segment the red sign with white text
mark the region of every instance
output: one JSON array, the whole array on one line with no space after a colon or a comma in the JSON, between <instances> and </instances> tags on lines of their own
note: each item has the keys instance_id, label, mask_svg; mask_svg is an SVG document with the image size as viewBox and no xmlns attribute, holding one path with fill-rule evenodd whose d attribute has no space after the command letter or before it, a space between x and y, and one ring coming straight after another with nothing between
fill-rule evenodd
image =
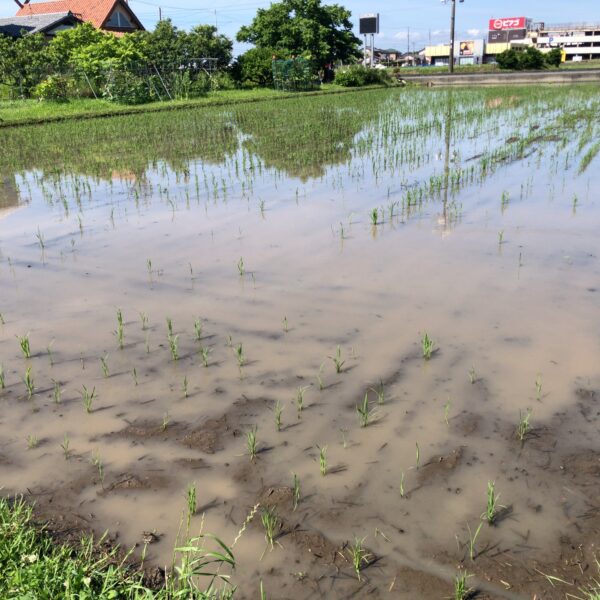
<instances>
[{"instance_id":1,"label":"red sign with white text","mask_svg":"<svg viewBox=\"0 0 600 600\"><path fill-rule=\"evenodd\" d=\"M526 28L526 17L512 17L510 18L503 18L491 19L489 22L489 30L492 31L508 30L513 29L522 29Z\"/></svg>"}]
</instances>

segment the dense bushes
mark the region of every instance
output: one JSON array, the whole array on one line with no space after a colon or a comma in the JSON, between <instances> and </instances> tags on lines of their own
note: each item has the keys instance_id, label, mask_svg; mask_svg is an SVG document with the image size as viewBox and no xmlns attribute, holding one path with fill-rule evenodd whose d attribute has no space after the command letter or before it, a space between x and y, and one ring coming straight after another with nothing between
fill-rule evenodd
<instances>
[{"instance_id":1,"label":"dense bushes","mask_svg":"<svg viewBox=\"0 0 600 600\"><path fill-rule=\"evenodd\" d=\"M71 77L63 75L50 75L35 87L32 95L40 100L49 100L59 102L65 102L77 94L77 88L75 80Z\"/></svg>"},{"instance_id":2,"label":"dense bushes","mask_svg":"<svg viewBox=\"0 0 600 600\"><path fill-rule=\"evenodd\" d=\"M549 67L556 67L560 66L561 60L561 49L553 49L548 53L544 54L537 49L529 46L525 51L518 51L512 48L501 53L497 57L497 62L501 69L512 70L537 70Z\"/></svg>"},{"instance_id":3,"label":"dense bushes","mask_svg":"<svg viewBox=\"0 0 600 600\"><path fill-rule=\"evenodd\" d=\"M273 50L266 48L253 48L238 57L232 66L232 75L234 79L244 87L265 86L271 86L273 82L272 63L274 54Z\"/></svg>"},{"instance_id":4,"label":"dense bushes","mask_svg":"<svg viewBox=\"0 0 600 600\"><path fill-rule=\"evenodd\" d=\"M390 85L393 82L387 70L379 69L373 69L358 65L352 65L340 69L336 72L335 79L336 84L346 87L358 87L367 85L378 84Z\"/></svg>"}]
</instances>

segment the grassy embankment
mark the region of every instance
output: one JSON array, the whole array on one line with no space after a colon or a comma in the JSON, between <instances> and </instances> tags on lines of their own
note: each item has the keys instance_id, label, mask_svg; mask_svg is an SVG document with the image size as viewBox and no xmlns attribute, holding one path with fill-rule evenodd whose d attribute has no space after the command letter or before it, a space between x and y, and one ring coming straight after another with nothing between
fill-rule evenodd
<instances>
[{"instance_id":1,"label":"grassy embankment","mask_svg":"<svg viewBox=\"0 0 600 600\"><path fill-rule=\"evenodd\" d=\"M225 569L220 573L221 566L234 567L235 562L230 550L215 538L206 535L191 539L178 552L181 558L176 569L177 577L169 577L165 586L155 591L144 584L141 569L130 565L127 557L114 548L107 549L105 544L94 543L91 538L83 539L78 547L57 543L32 520L32 508L22 501L12 503L5 499L0 500L0 599L17 598L21 600L54 600L60 598L71 600L125 600L174 600L178 598L189 600L227 600L233 597L235 589L228 583ZM203 548L205 544L212 544L214 551ZM205 575L217 572L215 577Z\"/></svg>"},{"instance_id":2,"label":"grassy embankment","mask_svg":"<svg viewBox=\"0 0 600 600\"><path fill-rule=\"evenodd\" d=\"M283 92L271 89L260 88L249 90L232 90L212 92L200 98L159 102L132 106L117 104L103 99L78 99L63 103L51 102L42 102L30 99L24 100L0 101L0 127L50 122L71 119L87 118L146 112L156 112L189 108L235 104L298 97L298 92ZM301 95L319 95L331 93L355 92L358 88L347 88L335 85L324 85L321 89L310 92L302 92ZM360 89L371 89L378 86L368 86Z\"/></svg>"}]
</instances>

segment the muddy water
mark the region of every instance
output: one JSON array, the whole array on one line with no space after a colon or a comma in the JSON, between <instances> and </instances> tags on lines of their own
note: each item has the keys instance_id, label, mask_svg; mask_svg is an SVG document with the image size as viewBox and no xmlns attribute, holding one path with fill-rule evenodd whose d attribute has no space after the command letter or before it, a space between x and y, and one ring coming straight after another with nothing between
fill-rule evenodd
<instances>
[{"instance_id":1,"label":"muddy water","mask_svg":"<svg viewBox=\"0 0 600 600\"><path fill-rule=\"evenodd\" d=\"M111 534L124 545L143 544L150 531L157 536L147 548L148 563L169 566L186 504L186 488L195 483L199 507L191 522L191 534L203 527L231 544L253 506L275 507L282 524L274 551L268 551L258 513L234 547L240 598L257 597L260 578L271 598L447 597L458 568L475 575L468 581L490 598L562 597L587 581L597 532L600 458L597 412L600 295L598 161L580 173L582 124L556 124L562 113L586 105L597 111L599 96L584 87L573 96L566 90L463 93L397 90L311 104L274 106L271 127L261 138L262 108L206 114L226 121L220 161L189 148L174 160L167 149L140 168L122 169L123 155L115 155L116 168L101 176L68 152L57 174L44 165L7 168L0 211L1 359L7 383L0 395L0 464L4 493L25 493L53 521ZM500 495L497 523L481 527L471 561L466 543L485 510L488 480ZM311 158L310 141L300 139L296 153L282 122L293 118L321 124ZM362 538L372 561L357 582L345 543ZM337 110L355 115L347 130L323 131L323 114ZM557 139L537 139L509 156L493 155L526 138L532 127ZM372 413L368 427L360 427L355 409L367 393ZM514 434L520 416L531 410L531 430L521 443ZM415 199L410 192L437 176L443 188ZM259 453L253 462L247 454L246 433L256 427ZM172 319L179 359L171 360L165 318ZM436 344L430 361L422 357L421 338L426 331ZM301 503L292 511L292 472L301 483ZM23 358L16 337L29 333L32 358ZM82 387L96 391L90 413L83 407ZM124 348L117 342L117 308L124 316ZM319 473L319 447L327 447L327 474ZM30 399L23 379L29 366L36 390ZM123 119L120 127L135 136L141 122ZM453 176L475 164L479 167L455 186ZM276 402L283 407L281 432L275 426ZM233 349L242 343L245 363L240 368ZM333 359L339 345L343 367L337 374ZM295 397L304 388L304 408L299 414ZM490 154L492 166L481 170L481 154ZM201 341L195 339L194 320L202 321ZM569 583L551 585L544 572ZM211 349L206 368L199 348ZM371 224L370 212L378 207L378 225ZM176 115L181 128L193 116ZM101 358L106 356L108 378L102 373Z\"/></svg>"}]
</instances>

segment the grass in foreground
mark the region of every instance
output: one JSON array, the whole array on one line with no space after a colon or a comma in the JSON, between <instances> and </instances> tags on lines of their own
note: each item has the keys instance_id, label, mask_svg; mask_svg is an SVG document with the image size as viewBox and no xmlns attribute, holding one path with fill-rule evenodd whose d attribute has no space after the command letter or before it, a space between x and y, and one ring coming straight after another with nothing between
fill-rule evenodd
<instances>
[{"instance_id":1,"label":"grass in foreground","mask_svg":"<svg viewBox=\"0 0 600 600\"><path fill-rule=\"evenodd\" d=\"M230 549L217 538L206 534L190 539L175 551L177 562L174 575L168 576L166 586L158 591L144 586L141 573L127 564L128 555L124 555L116 549L107 550L89 538L85 539L76 547L55 544L49 536L32 522L32 509L22 500L11 502L5 499L0 500L0 598L18 598L24 600L91 599L174 600L180 598L188 600L227 600L232 598L236 589L230 585L226 571L235 567L235 560ZM204 547L209 542L216 550L210 550Z\"/></svg>"}]
</instances>

